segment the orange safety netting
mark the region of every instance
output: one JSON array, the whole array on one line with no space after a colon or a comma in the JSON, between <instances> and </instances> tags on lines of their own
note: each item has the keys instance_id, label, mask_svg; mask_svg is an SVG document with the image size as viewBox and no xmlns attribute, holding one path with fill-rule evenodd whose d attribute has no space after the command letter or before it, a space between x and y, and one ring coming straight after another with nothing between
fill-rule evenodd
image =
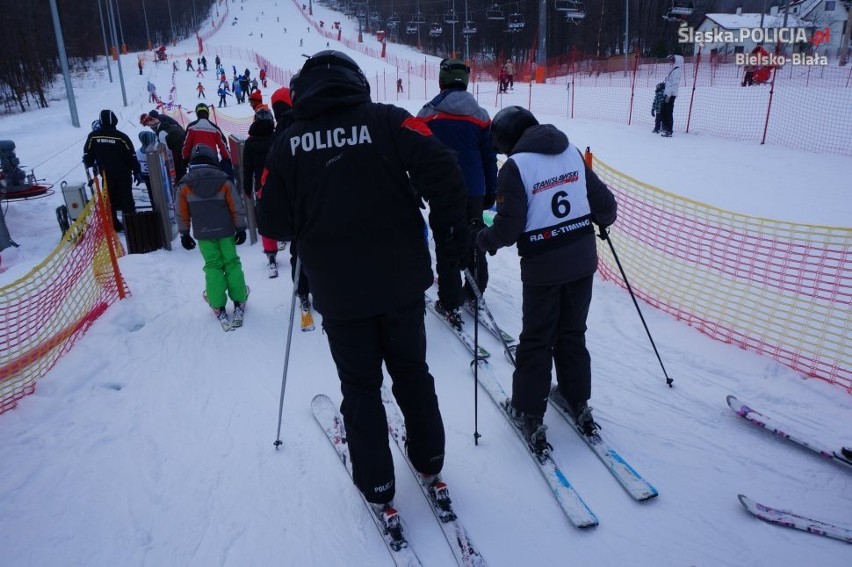
<instances>
[{"instance_id":1,"label":"orange safety netting","mask_svg":"<svg viewBox=\"0 0 852 567\"><path fill-rule=\"evenodd\" d=\"M112 303L130 293L118 269L116 259L125 253L112 227L106 198L91 198L79 217L65 234L57 248L25 277L0 289L0 414L12 408L20 398L34 391L36 381L45 375Z\"/></svg>"},{"instance_id":2,"label":"orange safety netting","mask_svg":"<svg viewBox=\"0 0 852 567\"><path fill-rule=\"evenodd\" d=\"M789 223L733 213L666 192L626 176L596 159L594 170L615 193L619 206L619 219L611 228L612 241L635 295L713 338L771 357L809 377L819 378L852 391L852 289L852 229ZM601 276L624 285L622 277L606 243L599 243Z\"/></svg>"}]
</instances>

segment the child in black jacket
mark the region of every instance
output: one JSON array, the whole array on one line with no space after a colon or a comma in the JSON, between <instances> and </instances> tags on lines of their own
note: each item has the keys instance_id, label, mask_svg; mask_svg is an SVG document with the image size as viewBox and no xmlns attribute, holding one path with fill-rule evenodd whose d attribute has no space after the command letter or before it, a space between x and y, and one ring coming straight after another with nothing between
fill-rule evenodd
<instances>
[{"instance_id":1,"label":"child in black jacket","mask_svg":"<svg viewBox=\"0 0 852 567\"><path fill-rule=\"evenodd\" d=\"M652 116L655 116L655 125L652 133L659 133L661 128L662 123L661 108L665 98L664 91L665 83L657 83L655 90L655 96L652 104L652 108L651 112Z\"/></svg>"}]
</instances>

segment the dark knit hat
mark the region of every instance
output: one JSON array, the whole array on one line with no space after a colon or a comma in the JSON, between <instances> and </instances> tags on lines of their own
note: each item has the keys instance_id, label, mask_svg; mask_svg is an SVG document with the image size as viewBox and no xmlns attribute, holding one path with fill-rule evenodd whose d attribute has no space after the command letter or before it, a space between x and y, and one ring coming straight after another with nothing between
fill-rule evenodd
<instances>
[{"instance_id":1,"label":"dark knit hat","mask_svg":"<svg viewBox=\"0 0 852 567\"><path fill-rule=\"evenodd\" d=\"M460 87L466 89L469 81L470 69L462 60L447 59L442 60L440 64L439 79L439 84L440 88Z\"/></svg>"},{"instance_id":2,"label":"dark knit hat","mask_svg":"<svg viewBox=\"0 0 852 567\"><path fill-rule=\"evenodd\" d=\"M265 120L273 122L274 118L271 110L265 106L261 106L256 112L254 118L255 121L260 121Z\"/></svg>"},{"instance_id":3,"label":"dark knit hat","mask_svg":"<svg viewBox=\"0 0 852 567\"><path fill-rule=\"evenodd\" d=\"M199 163L214 165L218 165L217 154L216 150L205 144L196 144L193 148L191 154L190 163L195 164L201 164Z\"/></svg>"}]
</instances>

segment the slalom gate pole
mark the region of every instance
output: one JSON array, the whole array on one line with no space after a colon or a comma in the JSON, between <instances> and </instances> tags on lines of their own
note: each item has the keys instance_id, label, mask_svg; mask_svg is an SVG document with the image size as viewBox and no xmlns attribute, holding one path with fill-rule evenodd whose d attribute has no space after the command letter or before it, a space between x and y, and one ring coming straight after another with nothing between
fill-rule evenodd
<instances>
[{"instance_id":1,"label":"slalom gate pole","mask_svg":"<svg viewBox=\"0 0 852 567\"><path fill-rule=\"evenodd\" d=\"M292 336L294 324L296 299L301 271L301 261L299 256L296 257L295 276L293 280L293 289L290 308L291 312L285 350L285 357L279 403L279 413L276 438L274 445L277 451L282 443L281 438L281 429L283 413L283 406L291 347ZM291 241L290 246L294 243Z\"/></svg>"},{"instance_id":2,"label":"slalom gate pole","mask_svg":"<svg viewBox=\"0 0 852 567\"><path fill-rule=\"evenodd\" d=\"M479 338L479 328L478 305L481 294L477 293L474 299L474 358L471 363L474 369L474 440L476 446L481 435L478 431L478 387L479 351L478 336ZM474 245L473 253L474 272L478 274L478 251ZM469 270L465 268L465 274L469 275Z\"/></svg>"},{"instance_id":3,"label":"slalom gate pole","mask_svg":"<svg viewBox=\"0 0 852 567\"><path fill-rule=\"evenodd\" d=\"M673 379L669 377L664 366L659 353L642 313L636 298L617 255L608 232L604 227L599 226L599 238L606 240L612 253L639 316L666 379L667 385L671 388L673 383Z\"/></svg>"},{"instance_id":4,"label":"slalom gate pole","mask_svg":"<svg viewBox=\"0 0 852 567\"><path fill-rule=\"evenodd\" d=\"M475 279L468 269L463 272L468 283L468 284L474 292L476 298L477 304L481 304L485 312L495 329L500 329L491 313L477 284ZM506 341L501 332L499 335L504 348L504 352L514 368L516 365L513 354L513 350Z\"/></svg>"}]
</instances>

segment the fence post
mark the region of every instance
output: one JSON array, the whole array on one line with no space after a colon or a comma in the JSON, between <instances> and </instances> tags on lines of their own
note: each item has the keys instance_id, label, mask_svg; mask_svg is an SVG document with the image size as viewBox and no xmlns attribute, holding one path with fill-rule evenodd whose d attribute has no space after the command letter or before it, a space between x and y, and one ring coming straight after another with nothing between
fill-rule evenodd
<instances>
[{"instance_id":1,"label":"fence post","mask_svg":"<svg viewBox=\"0 0 852 567\"><path fill-rule=\"evenodd\" d=\"M768 129L768 125L771 109L774 92L774 88L776 77L777 77L778 67L775 67L772 80L770 84L770 94L768 102L765 123L761 145L765 144L766 136Z\"/></svg>"},{"instance_id":2,"label":"fence post","mask_svg":"<svg viewBox=\"0 0 852 567\"><path fill-rule=\"evenodd\" d=\"M634 58L633 75L631 82L630 98L629 102L628 121L628 125L630 125L632 121L632 115L635 92L635 83L638 69L639 57L639 52L637 51Z\"/></svg>"},{"instance_id":3,"label":"fence post","mask_svg":"<svg viewBox=\"0 0 852 567\"><path fill-rule=\"evenodd\" d=\"M571 118L574 118L574 108L575 102L576 88L576 84L573 80L571 83L572 88L573 87L571 90Z\"/></svg>"},{"instance_id":4,"label":"fence post","mask_svg":"<svg viewBox=\"0 0 852 567\"><path fill-rule=\"evenodd\" d=\"M569 80L566 84L566 116L571 119L571 83Z\"/></svg>"},{"instance_id":5,"label":"fence post","mask_svg":"<svg viewBox=\"0 0 852 567\"><path fill-rule=\"evenodd\" d=\"M424 79L424 99L428 99L427 88L427 63L425 55L424 57L423 75Z\"/></svg>"},{"instance_id":6,"label":"fence post","mask_svg":"<svg viewBox=\"0 0 852 567\"><path fill-rule=\"evenodd\" d=\"M691 115L693 107L695 92L696 91L697 77L701 59L702 48L700 45L698 52L695 58L694 67L694 75L689 107L686 128L685 132L688 133L691 121Z\"/></svg>"},{"instance_id":7,"label":"fence post","mask_svg":"<svg viewBox=\"0 0 852 567\"><path fill-rule=\"evenodd\" d=\"M532 76L529 85L528 106L528 110L532 111L531 103L532 99L533 80Z\"/></svg>"}]
</instances>

